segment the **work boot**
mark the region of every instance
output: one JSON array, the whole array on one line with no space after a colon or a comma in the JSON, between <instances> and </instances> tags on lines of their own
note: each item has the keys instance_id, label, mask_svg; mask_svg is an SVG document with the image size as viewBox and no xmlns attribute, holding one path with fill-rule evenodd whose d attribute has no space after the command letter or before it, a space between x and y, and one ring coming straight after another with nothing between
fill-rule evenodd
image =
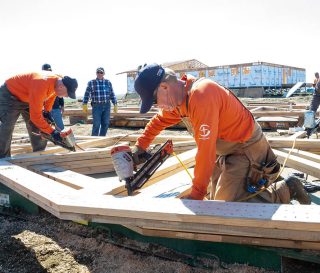
<instances>
[{"instance_id":1,"label":"work boot","mask_svg":"<svg viewBox=\"0 0 320 273\"><path fill-rule=\"evenodd\" d=\"M285 181L289 189L290 195L290 199L294 199L298 201L301 204L309 204L311 203L311 199L307 192L304 190L303 183L305 180L296 176L292 175L293 176L289 176Z\"/></svg>"}]
</instances>

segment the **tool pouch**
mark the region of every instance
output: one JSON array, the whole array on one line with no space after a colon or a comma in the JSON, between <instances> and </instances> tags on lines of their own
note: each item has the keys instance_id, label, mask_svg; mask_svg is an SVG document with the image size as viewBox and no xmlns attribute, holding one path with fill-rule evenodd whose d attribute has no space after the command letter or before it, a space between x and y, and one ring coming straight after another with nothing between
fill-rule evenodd
<instances>
[{"instance_id":1,"label":"tool pouch","mask_svg":"<svg viewBox=\"0 0 320 273\"><path fill-rule=\"evenodd\" d=\"M255 192L261 189L263 185L266 189L269 186L275 181L277 177L280 170L280 165L275 158L271 161L266 164L265 163L261 164L252 163L250 166L249 173L247 179L247 190L250 192Z\"/></svg>"},{"instance_id":2,"label":"tool pouch","mask_svg":"<svg viewBox=\"0 0 320 273\"><path fill-rule=\"evenodd\" d=\"M255 143L244 149L244 153L248 159L250 163L250 167L248 172L247 181L247 191L251 192L255 192L259 190L264 186L266 188L272 184L277 178L279 174L280 170L280 166L275 155L267 142L265 138L260 138L262 139ZM262 153L266 153L266 155L261 161L261 157L258 155Z\"/></svg>"}]
</instances>

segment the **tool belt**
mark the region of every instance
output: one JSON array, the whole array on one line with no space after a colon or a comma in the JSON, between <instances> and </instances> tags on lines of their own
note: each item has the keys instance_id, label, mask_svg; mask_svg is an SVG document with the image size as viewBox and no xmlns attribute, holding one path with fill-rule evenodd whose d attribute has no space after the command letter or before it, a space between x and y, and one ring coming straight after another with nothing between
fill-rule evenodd
<instances>
[{"instance_id":1,"label":"tool belt","mask_svg":"<svg viewBox=\"0 0 320 273\"><path fill-rule=\"evenodd\" d=\"M270 186L276 179L280 170L280 165L277 161L276 159L273 160L266 163L264 162L260 164L252 163L250 167L247 179L246 188L247 186L246 190L251 193L254 193L260 190L264 187L266 188Z\"/></svg>"},{"instance_id":2,"label":"tool belt","mask_svg":"<svg viewBox=\"0 0 320 273\"><path fill-rule=\"evenodd\" d=\"M260 190L264 187L266 188L270 186L277 178L279 174L280 170L280 165L276 157L264 136L260 140L243 149L242 151L244 155L249 159L250 165L247 177L246 190L251 193L254 193ZM264 152L267 148L267 152L265 157L262 161L258 161L255 155L259 155L259 152Z\"/></svg>"}]
</instances>

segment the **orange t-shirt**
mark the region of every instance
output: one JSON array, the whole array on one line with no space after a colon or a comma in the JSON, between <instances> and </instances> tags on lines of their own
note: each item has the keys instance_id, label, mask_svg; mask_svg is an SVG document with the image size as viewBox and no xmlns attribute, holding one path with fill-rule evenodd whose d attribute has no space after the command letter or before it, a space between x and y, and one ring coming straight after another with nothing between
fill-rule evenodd
<instances>
[{"instance_id":1,"label":"orange t-shirt","mask_svg":"<svg viewBox=\"0 0 320 273\"><path fill-rule=\"evenodd\" d=\"M191 195L192 199L202 199L207 193L207 187L214 169L216 159L217 141L219 139L225 142L242 143L250 139L252 135L254 127L254 120L249 110L229 91L215 82L208 79L201 79L193 85L189 93L188 100L188 108L187 110L186 100L178 107L173 111L168 111L160 110L150 121L147 125L143 133L138 139L136 144L145 150L157 135L164 129L181 121L182 117L189 117L193 127L195 140L197 144L198 150L196 156L196 163L194 173L194 177ZM185 81L187 91L191 85L195 80L192 76L185 76L181 79Z\"/></svg>"},{"instance_id":2,"label":"orange t-shirt","mask_svg":"<svg viewBox=\"0 0 320 273\"><path fill-rule=\"evenodd\" d=\"M51 111L56 95L54 88L56 82L59 76L51 73L51 72L44 71L41 73L33 73L19 74L6 80L7 87L12 94L21 101L24 102L29 103L30 118L37 128L44 132L49 134L53 132L54 129L47 123L43 117L42 112L43 108L46 111Z\"/></svg>"}]
</instances>

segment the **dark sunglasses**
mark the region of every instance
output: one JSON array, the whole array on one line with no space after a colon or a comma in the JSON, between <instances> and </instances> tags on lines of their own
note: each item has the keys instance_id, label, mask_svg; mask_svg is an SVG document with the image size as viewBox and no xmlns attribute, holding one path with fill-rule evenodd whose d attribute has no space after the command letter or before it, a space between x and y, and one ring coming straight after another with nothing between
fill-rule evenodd
<instances>
[{"instance_id":1,"label":"dark sunglasses","mask_svg":"<svg viewBox=\"0 0 320 273\"><path fill-rule=\"evenodd\" d=\"M104 72L98 71L97 74L104 74Z\"/></svg>"}]
</instances>

